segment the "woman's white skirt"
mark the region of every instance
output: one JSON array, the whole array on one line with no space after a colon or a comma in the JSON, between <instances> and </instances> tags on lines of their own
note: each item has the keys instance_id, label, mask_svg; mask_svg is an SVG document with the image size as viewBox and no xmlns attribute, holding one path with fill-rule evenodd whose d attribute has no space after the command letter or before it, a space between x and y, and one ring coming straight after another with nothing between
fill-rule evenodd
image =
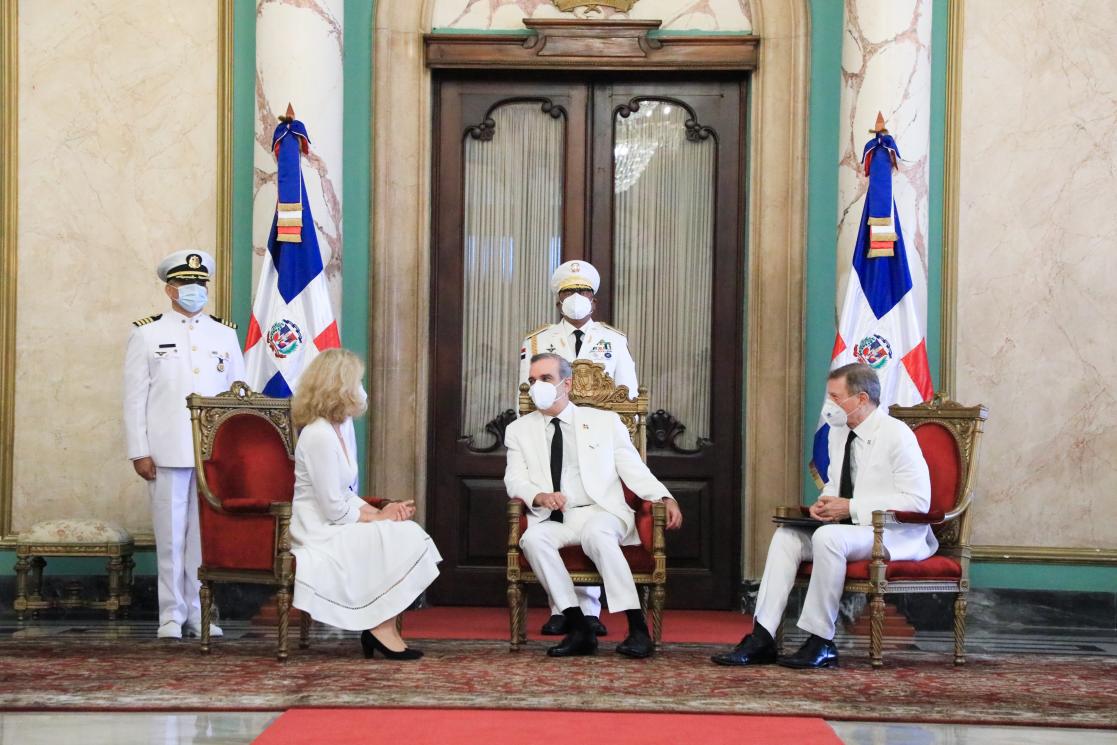
<instances>
[{"instance_id":1,"label":"woman's white skirt","mask_svg":"<svg viewBox=\"0 0 1117 745\"><path fill-rule=\"evenodd\" d=\"M362 630L372 628L404 611L438 576L437 565L442 559L432 540L418 524L412 521L382 521L334 526L325 536L320 533L306 543L291 549L297 560L293 605L317 621L348 630Z\"/></svg>"}]
</instances>

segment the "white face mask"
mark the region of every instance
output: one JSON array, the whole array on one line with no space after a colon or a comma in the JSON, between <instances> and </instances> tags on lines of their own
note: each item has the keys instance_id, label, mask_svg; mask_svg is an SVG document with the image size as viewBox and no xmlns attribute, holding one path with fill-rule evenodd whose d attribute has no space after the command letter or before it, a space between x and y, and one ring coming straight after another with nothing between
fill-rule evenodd
<instances>
[{"instance_id":1,"label":"white face mask","mask_svg":"<svg viewBox=\"0 0 1117 745\"><path fill-rule=\"evenodd\" d=\"M529 394L537 409L542 410L548 409L553 405L557 398L557 388L554 384L540 380L535 382L529 389Z\"/></svg>"},{"instance_id":2,"label":"white face mask","mask_svg":"<svg viewBox=\"0 0 1117 745\"><path fill-rule=\"evenodd\" d=\"M367 403L368 397L363 385L359 385L357 393L357 398L363 408Z\"/></svg>"},{"instance_id":3,"label":"white face mask","mask_svg":"<svg viewBox=\"0 0 1117 745\"><path fill-rule=\"evenodd\" d=\"M583 295L576 293L567 297L561 304L561 308L563 315L572 320L581 320L589 316L592 311L592 301Z\"/></svg>"},{"instance_id":4,"label":"white face mask","mask_svg":"<svg viewBox=\"0 0 1117 745\"><path fill-rule=\"evenodd\" d=\"M822 413L823 419L832 427L839 427L846 426L848 422L848 414L838 403L828 398L824 403ZM854 397L850 396L843 400L843 403Z\"/></svg>"},{"instance_id":5,"label":"white face mask","mask_svg":"<svg viewBox=\"0 0 1117 745\"><path fill-rule=\"evenodd\" d=\"M177 296L176 301L180 307L190 313L195 313L201 310L205 305L208 299L206 287L196 284L181 285L177 289Z\"/></svg>"}]
</instances>

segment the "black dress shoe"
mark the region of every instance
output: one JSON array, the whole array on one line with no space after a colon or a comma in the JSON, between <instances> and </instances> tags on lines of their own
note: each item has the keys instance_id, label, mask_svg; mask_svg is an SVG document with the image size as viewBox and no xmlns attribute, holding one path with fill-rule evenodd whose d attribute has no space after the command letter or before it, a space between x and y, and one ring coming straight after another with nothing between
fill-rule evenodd
<instances>
[{"instance_id":1,"label":"black dress shoe","mask_svg":"<svg viewBox=\"0 0 1117 745\"><path fill-rule=\"evenodd\" d=\"M764 627L756 623L753 633L744 637L740 643L730 651L714 655L710 658L714 663L726 666L744 666L773 664L777 662L778 656L777 650L774 640Z\"/></svg>"},{"instance_id":2,"label":"black dress shoe","mask_svg":"<svg viewBox=\"0 0 1117 745\"><path fill-rule=\"evenodd\" d=\"M543 626L541 630L542 635L549 636L562 636L566 634L567 630L567 620L564 615L557 614L551 616ZM596 636L606 636L608 632L604 624L600 621L599 617L587 616L586 619L590 625Z\"/></svg>"},{"instance_id":3,"label":"black dress shoe","mask_svg":"<svg viewBox=\"0 0 1117 745\"><path fill-rule=\"evenodd\" d=\"M838 652L833 642L811 634L797 652L793 655L781 658L779 664L786 667L800 669L813 669L829 667L838 667Z\"/></svg>"},{"instance_id":4,"label":"black dress shoe","mask_svg":"<svg viewBox=\"0 0 1117 745\"><path fill-rule=\"evenodd\" d=\"M595 654L598 646L596 637L588 627L580 627L568 632L561 642L547 650L547 656L554 657L586 656Z\"/></svg>"},{"instance_id":5,"label":"black dress shoe","mask_svg":"<svg viewBox=\"0 0 1117 745\"><path fill-rule=\"evenodd\" d=\"M646 658L654 654L655 648L655 644L647 633L641 630L634 630L616 648L616 652L621 655L633 658Z\"/></svg>"},{"instance_id":6,"label":"black dress shoe","mask_svg":"<svg viewBox=\"0 0 1117 745\"><path fill-rule=\"evenodd\" d=\"M411 648L406 648L402 651L397 652L388 648L368 630L364 630L361 635L361 644L364 655L366 659L373 657L378 650L385 658L392 660L413 660L421 658L424 653L419 650Z\"/></svg>"},{"instance_id":7,"label":"black dress shoe","mask_svg":"<svg viewBox=\"0 0 1117 745\"><path fill-rule=\"evenodd\" d=\"M567 627L566 617L560 614L551 615L546 623L542 626L541 633L546 636L561 636L565 635Z\"/></svg>"}]
</instances>

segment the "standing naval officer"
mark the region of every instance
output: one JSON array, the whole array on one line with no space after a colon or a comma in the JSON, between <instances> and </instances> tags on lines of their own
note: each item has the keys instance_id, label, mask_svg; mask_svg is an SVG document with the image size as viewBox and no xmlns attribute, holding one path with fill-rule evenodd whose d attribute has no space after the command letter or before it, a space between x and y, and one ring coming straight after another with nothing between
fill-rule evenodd
<instances>
[{"instance_id":1,"label":"standing naval officer","mask_svg":"<svg viewBox=\"0 0 1117 745\"><path fill-rule=\"evenodd\" d=\"M596 306L595 296L600 286L600 274L591 263L580 260L572 260L559 265L551 276L550 287L556 298L556 305L562 317L559 322L543 326L531 333L522 343L520 353L520 383L527 383L533 355L544 353L556 354L571 362L578 359L588 360L604 366L605 372L619 385L627 386L630 398L637 398L638 386L635 365L624 334L611 326L593 320L592 316ZM581 609L598 635L604 636L608 632L600 620L600 586L577 586L576 591ZM567 633L567 619L551 599L551 616L541 629L544 635L561 636Z\"/></svg>"},{"instance_id":2,"label":"standing naval officer","mask_svg":"<svg viewBox=\"0 0 1117 745\"><path fill-rule=\"evenodd\" d=\"M201 625L198 572L201 557L191 424L185 398L193 392L209 396L228 390L234 381L244 379L244 362L234 324L202 313L214 264L213 257L203 251L179 251L163 259L156 271L171 302L171 311L135 321L127 346L124 376L124 421L128 456L137 474L148 482L158 566L159 639L200 635ZM211 624L210 635L221 636L221 629Z\"/></svg>"}]
</instances>

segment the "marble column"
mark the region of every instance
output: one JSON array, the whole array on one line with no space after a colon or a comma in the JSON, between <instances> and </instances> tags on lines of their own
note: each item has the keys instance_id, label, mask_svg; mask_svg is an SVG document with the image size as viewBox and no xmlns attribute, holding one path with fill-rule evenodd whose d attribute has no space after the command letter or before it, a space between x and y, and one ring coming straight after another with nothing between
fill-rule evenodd
<instances>
[{"instance_id":1,"label":"marble column","mask_svg":"<svg viewBox=\"0 0 1117 745\"><path fill-rule=\"evenodd\" d=\"M303 174L318 236L334 314L340 320L342 277L342 177L344 0L257 0L256 27L256 101L254 170L253 243L253 289L266 246L276 203L276 161L270 147L272 134L289 102L309 133L311 144L310 154L303 159Z\"/></svg>"},{"instance_id":2,"label":"marble column","mask_svg":"<svg viewBox=\"0 0 1117 745\"><path fill-rule=\"evenodd\" d=\"M843 38L837 248L837 302L840 312L868 182L861 166L861 154L880 111L890 133L895 139L903 159L893 177L894 196L911 266L924 333L926 329L926 279L928 240L932 0L845 0Z\"/></svg>"}]
</instances>

